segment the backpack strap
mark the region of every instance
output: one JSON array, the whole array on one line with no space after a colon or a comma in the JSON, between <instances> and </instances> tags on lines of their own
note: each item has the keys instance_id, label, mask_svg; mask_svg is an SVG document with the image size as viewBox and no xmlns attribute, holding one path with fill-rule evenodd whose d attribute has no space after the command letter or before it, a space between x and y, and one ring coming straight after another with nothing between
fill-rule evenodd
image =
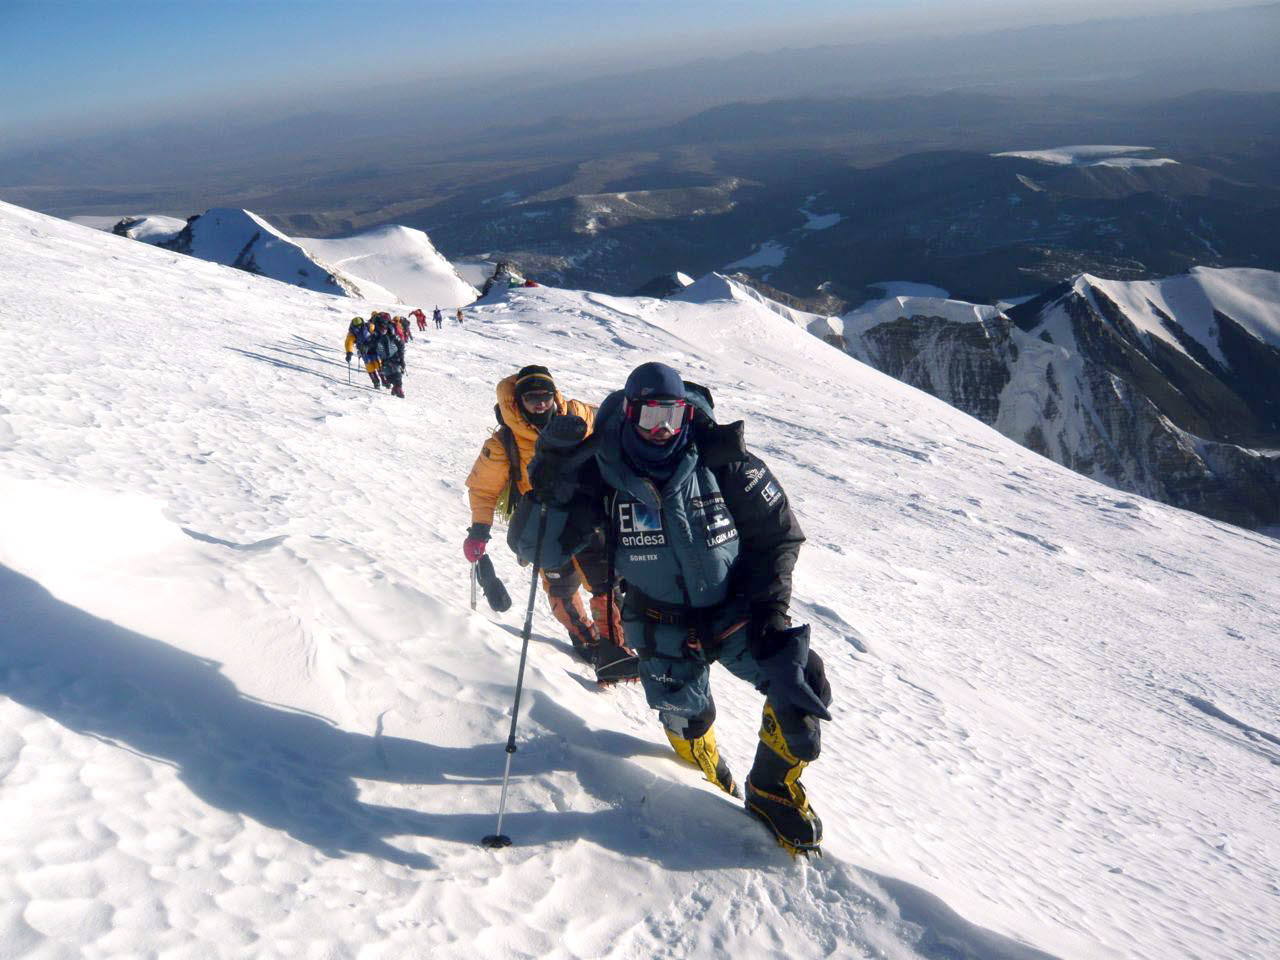
<instances>
[{"instance_id":1,"label":"backpack strap","mask_svg":"<svg viewBox=\"0 0 1280 960\"><path fill-rule=\"evenodd\" d=\"M494 404L494 412L498 425L497 435L508 458L509 475L508 490L508 502L510 508L513 512L521 497L519 482L521 474L518 445L514 433L502 418L500 404Z\"/></svg>"}]
</instances>

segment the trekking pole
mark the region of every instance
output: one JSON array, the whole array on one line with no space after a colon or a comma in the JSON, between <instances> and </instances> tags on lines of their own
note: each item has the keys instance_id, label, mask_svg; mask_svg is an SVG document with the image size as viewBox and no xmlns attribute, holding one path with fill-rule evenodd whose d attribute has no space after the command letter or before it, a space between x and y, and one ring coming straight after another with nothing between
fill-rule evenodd
<instances>
[{"instance_id":1,"label":"trekking pole","mask_svg":"<svg viewBox=\"0 0 1280 960\"><path fill-rule=\"evenodd\" d=\"M522 643L509 737L506 747L506 758L496 832L481 839L482 846L496 849L511 846L512 840L501 832L505 808L512 757L517 749L515 738L523 679L532 626L532 619L540 568L541 553L547 518L547 507L542 503L540 511L528 604L522 638Z\"/></svg>"},{"instance_id":2,"label":"trekking pole","mask_svg":"<svg viewBox=\"0 0 1280 960\"><path fill-rule=\"evenodd\" d=\"M470 578L470 606L472 611L475 611L477 606L477 563L471 563Z\"/></svg>"},{"instance_id":3,"label":"trekking pole","mask_svg":"<svg viewBox=\"0 0 1280 960\"><path fill-rule=\"evenodd\" d=\"M348 372L348 379L349 385L352 385L352 374L351 361L349 356L347 360Z\"/></svg>"}]
</instances>

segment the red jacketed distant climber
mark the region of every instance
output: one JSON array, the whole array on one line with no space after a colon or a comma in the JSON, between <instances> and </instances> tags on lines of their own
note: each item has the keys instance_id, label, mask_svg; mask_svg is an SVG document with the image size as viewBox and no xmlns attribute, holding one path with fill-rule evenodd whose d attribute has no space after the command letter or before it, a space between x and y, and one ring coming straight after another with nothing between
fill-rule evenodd
<instances>
[{"instance_id":1,"label":"red jacketed distant climber","mask_svg":"<svg viewBox=\"0 0 1280 960\"><path fill-rule=\"evenodd\" d=\"M424 312L419 308L414 308L416 309L410 312L409 316L415 319L417 324L418 330L421 332L426 330L427 322Z\"/></svg>"}]
</instances>

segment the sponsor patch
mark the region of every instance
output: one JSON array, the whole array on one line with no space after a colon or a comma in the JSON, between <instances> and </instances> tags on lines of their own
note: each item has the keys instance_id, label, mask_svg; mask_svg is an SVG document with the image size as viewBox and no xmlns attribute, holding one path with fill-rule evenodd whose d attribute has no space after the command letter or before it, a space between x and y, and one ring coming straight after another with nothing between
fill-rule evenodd
<instances>
[{"instance_id":1,"label":"sponsor patch","mask_svg":"<svg viewBox=\"0 0 1280 960\"><path fill-rule=\"evenodd\" d=\"M625 548L650 547L665 547L667 543L663 528L661 512L641 502L627 502L618 504L618 528L621 546Z\"/></svg>"},{"instance_id":2,"label":"sponsor patch","mask_svg":"<svg viewBox=\"0 0 1280 960\"><path fill-rule=\"evenodd\" d=\"M771 480L763 489L761 495L767 504L771 506L775 504L781 497L781 491L774 481Z\"/></svg>"},{"instance_id":3,"label":"sponsor patch","mask_svg":"<svg viewBox=\"0 0 1280 960\"><path fill-rule=\"evenodd\" d=\"M745 487L745 492L749 493L763 480L769 476L767 469L763 467L757 468L748 468L745 473L749 481Z\"/></svg>"},{"instance_id":4,"label":"sponsor patch","mask_svg":"<svg viewBox=\"0 0 1280 960\"><path fill-rule=\"evenodd\" d=\"M715 547L734 540L738 539L738 531L734 528L713 534L708 533L707 544L710 547Z\"/></svg>"},{"instance_id":5,"label":"sponsor patch","mask_svg":"<svg viewBox=\"0 0 1280 960\"><path fill-rule=\"evenodd\" d=\"M737 539L738 535L735 524L722 495L713 494L703 497L694 498L691 502L693 512L702 514L706 532L707 547L714 547Z\"/></svg>"}]
</instances>

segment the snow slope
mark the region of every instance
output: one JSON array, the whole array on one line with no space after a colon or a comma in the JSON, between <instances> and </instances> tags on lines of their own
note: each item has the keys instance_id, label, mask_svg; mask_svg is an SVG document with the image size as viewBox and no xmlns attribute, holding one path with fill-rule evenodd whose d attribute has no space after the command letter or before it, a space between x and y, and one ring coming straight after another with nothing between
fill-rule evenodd
<instances>
[{"instance_id":1,"label":"snow slope","mask_svg":"<svg viewBox=\"0 0 1280 960\"><path fill-rule=\"evenodd\" d=\"M1215 310L1225 313L1261 342L1280 349L1280 273L1259 269L1194 267L1188 273L1151 281L1111 281L1083 274L1076 281L1076 292L1087 293L1090 288L1100 290L1124 310L1126 316L1146 335L1159 339L1180 352L1188 353L1165 320L1175 317L1181 329L1203 346L1219 363L1228 368L1230 364L1222 352Z\"/></svg>"},{"instance_id":2,"label":"snow slope","mask_svg":"<svg viewBox=\"0 0 1280 960\"><path fill-rule=\"evenodd\" d=\"M775 241L767 241L758 245L754 251L747 256L726 264L725 269L735 269L753 267L773 267L782 265L787 255L787 247Z\"/></svg>"},{"instance_id":3,"label":"snow slope","mask_svg":"<svg viewBox=\"0 0 1280 960\"><path fill-rule=\"evenodd\" d=\"M235 208L211 208L203 214L188 221L185 228L171 242L175 250L217 264L232 266L279 281L326 294L369 297L384 302L396 298L383 288L358 283L317 258L252 211Z\"/></svg>"},{"instance_id":4,"label":"snow slope","mask_svg":"<svg viewBox=\"0 0 1280 960\"><path fill-rule=\"evenodd\" d=\"M1054 166L1097 166L1130 168L1176 164L1176 160L1169 158L1133 157L1128 154L1151 152L1153 148L1141 146L1101 145L1076 145L1048 149L1021 151L1010 151L992 154L992 156L1026 159Z\"/></svg>"},{"instance_id":5,"label":"snow slope","mask_svg":"<svg viewBox=\"0 0 1280 960\"><path fill-rule=\"evenodd\" d=\"M114 228L125 223L123 236L153 244L166 244L175 241L187 225L187 221L183 219L159 215L119 218L115 222L102 228L115 232Z\"/></svg>"},{"instance_id":6,"label":"snow slope","mask_svg":"<svg viewBox=\"0 0 1280 960\"><path fill-rule=\"evenodd\" d=\"M923 316L928 317L940 317L950 321L966 323L990 320L999 314L999 310L993 306L977 304L934 296L896 295L862 304L842 317L844 333L852 337L880 324L893 321L901 317Z\"/></svg>"},{"instance_id":7,"label":"snow slope","mask_svg":"<svg viewBox=\"0 0 1280 960\"><path fill-rule=\"evenodd\" d=\"M451 311L476 299L478 291L461 277L451 264L436 250L425 232L407 227L393 225L378 228L346 238L328 239L300 238L296 241L325 262L332 264L359 282L370 281L390 291L407 305L429 311L436 306Z\"/></svg>"},{"instance_id":8,"label":"snow slope","mask_svg":"<svg viewBox=\"0 0 1280 960\"><path fill-rule=\"evenodd\" d=\"M716 272L712 272L687 285L666 299L673 302L696 304L728 303L744 310L743 319L763 317L766 312L782 318L789 324L805 328L816 322L824 322L828 319L820 315L792 308L768 298L752 287Z\"/></svg>"},{"instance_id":9,"label":"snow slope","mask_svg":"<svg viewBox=\"0 0 1280 960\"><path fill-rule=\"evenodd\" d=\"M1276 541L1109 490L1036 456L946 405L868 369L752 300L655 301L532 288L475 309L466 326L411 345L404 402L347 381L340 344L352 304L0 204L0 315L12 343L39 343L57 328L59 344L0 385L0 767L0 956L584 957L1271 958L1280 944L1280 824ZM475 844L494 824L527 580L500 546L492 551L518 605L505 616L470 612L459 544L468 521L463 479L491 423L492 383L524 362L546 362L571 394L595 401L650 357L673 363L714 390L721 419L746 418L748 441L779 474L810 537L797 568L793 613L812 623L838 697L821 758L804 776L829 832L826 858L793 863L726 799L676 762L635 687L597 693L538 599L507 823L516 846L496 854ZM734 770L747 772L761 698L715 668L720 740Z\"/></svg>"}]
</instances>

